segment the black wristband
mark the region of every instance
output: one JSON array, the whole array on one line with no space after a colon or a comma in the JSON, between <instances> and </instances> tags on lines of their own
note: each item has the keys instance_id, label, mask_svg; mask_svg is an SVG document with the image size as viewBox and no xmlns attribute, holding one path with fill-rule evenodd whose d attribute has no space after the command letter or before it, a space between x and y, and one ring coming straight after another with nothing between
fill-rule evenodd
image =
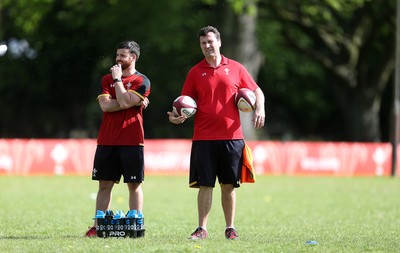
<instances>
[{"instance_id":1,"label":"black wristband","mask_svg":"<svg viewBox=\"0 0 400 253\"><path fill-rule=\"evenodd\" d=\"M113 83L118 82L122 82L122 79L121 78L117 78L113 80L115 82Z\"/></svg>"}]
</instances>

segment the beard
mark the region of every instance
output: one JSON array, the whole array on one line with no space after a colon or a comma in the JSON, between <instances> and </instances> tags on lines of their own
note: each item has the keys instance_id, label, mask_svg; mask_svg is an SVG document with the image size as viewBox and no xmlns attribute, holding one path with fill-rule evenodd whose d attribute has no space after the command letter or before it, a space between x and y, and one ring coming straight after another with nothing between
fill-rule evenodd
<instances>
[{"instance_id":1,"label":"beard","mask_svg":"<svg viewBox=\"0 0 400 253\"><path fill-rule=\"evenodd\" d=\"M124 70L130 67L131 65L131 63L123 62L118 62L116 63L121 65L121 69Z\"/></svg>"}]
</instances>

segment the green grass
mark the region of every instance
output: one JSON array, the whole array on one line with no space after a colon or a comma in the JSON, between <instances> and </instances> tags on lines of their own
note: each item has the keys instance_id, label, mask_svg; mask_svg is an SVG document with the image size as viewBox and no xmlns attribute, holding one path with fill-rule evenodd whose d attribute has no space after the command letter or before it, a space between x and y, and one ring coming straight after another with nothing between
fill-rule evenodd
<instances>
[{"instance_id":1,"label":"green grass","mask_svg":"<svg viewBox=\"0 0 400 253\"><path fill-rule=\"evenodd\" d=\"M239 241L227 241L223 236L224 226L219 187L214 189L214 201L209 220L208 228L210 236L207 240L194 242L187 239L197 224L196 190L187 188L187 176L147 176L144 185L146 234L144 238L133 239L97 238L84 238L87 227L92 224L97 186L89 177L76 176L32 177L2 176L0 180L0 252L156 252L400 252L400 180L396 178L356 178L259 176L256 184L246 184L237 190L237 202L236 225L241 237ZM115 185L112 210L128 210L127 191L125 184ZM315 240L319 245L306 245L307 240Z\"/></svg>"}]
</instances>

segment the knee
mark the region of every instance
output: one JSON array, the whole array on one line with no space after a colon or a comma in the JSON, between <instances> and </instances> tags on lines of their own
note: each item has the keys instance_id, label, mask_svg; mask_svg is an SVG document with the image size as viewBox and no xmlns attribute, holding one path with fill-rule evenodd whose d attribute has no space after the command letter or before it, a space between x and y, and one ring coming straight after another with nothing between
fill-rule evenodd
<instances>
[{"instance_id":1,"label":"knee","mask_svg":"<svg viewBox=\"0 0 400 253\"><path fill-rule=\"evenodd\" d=\"M105 182L100 182L99 185L99 191L104 192L111 191L113 187L114 183L115 182L109 181L111 182L107 181Z\"/></svg>"},{"instance_id":2,"label":"knee","mask_svg":"<svg viewBox=\"0 0 400 253\"><path fill-rule=\"evenodd\" d=\"M129 183L127 184L129 189L129 190L133 192L137 191L141 189L141 184L139 183Z\"/></svg>"},{"instance_id":3,"label":"knee","mask_svg":"<svg viewBox=\"0 0 400 253\"><path fill-rule=\"evenodd\" d=\"M235 189L233 185L231 184L222 184L221 187L221 192L224 194L230 194L235 191Z\"/></svg>"}]
</instances>

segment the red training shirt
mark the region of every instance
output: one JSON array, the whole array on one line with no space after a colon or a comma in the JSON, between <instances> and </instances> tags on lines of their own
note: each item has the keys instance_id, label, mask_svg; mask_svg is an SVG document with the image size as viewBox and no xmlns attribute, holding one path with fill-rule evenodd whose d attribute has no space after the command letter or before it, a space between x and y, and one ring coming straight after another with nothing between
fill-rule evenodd
<instances>
[{"instance_id":1,"label":"red training shirt","mask_svg":"<svg viewBox=\"0 0 400 253\"><path fill-rule=\"evenodd\" d=\"M144 145L143 112L142 106L134 106L127 109L114 112L104 112L102 121L99 132L97 141L98 145L127 145L131 146ZM122 81L126 90L139 96L142 100L150 94L150 81L146 76L138 72L128 77L122 77ZM111 73L102 77L102 86L101 93L97 98L97 99L101 96L110 96L114 99L116 99L115 86Z\"/></svg>"},{"instance_id":2,"label":"red training shirt","mask_svg":"<svg viewBox=\"0 0 400 253\"><path fill-rule=\"evenodd\" d=\"M181 95L186 95L191 97L197 102L197 111L194 117L194 129L193 140L223 140L242 139L244 138L241 125L239 112L234 102L234 98L236 93L239 88L247 88L253 91L257 89L258 86L243 65L238 62L222 56L221 64L215 68L208 64L206 60L204 59L196 65L189 71L182 89Z\"/></svg>"}]
</instances>

